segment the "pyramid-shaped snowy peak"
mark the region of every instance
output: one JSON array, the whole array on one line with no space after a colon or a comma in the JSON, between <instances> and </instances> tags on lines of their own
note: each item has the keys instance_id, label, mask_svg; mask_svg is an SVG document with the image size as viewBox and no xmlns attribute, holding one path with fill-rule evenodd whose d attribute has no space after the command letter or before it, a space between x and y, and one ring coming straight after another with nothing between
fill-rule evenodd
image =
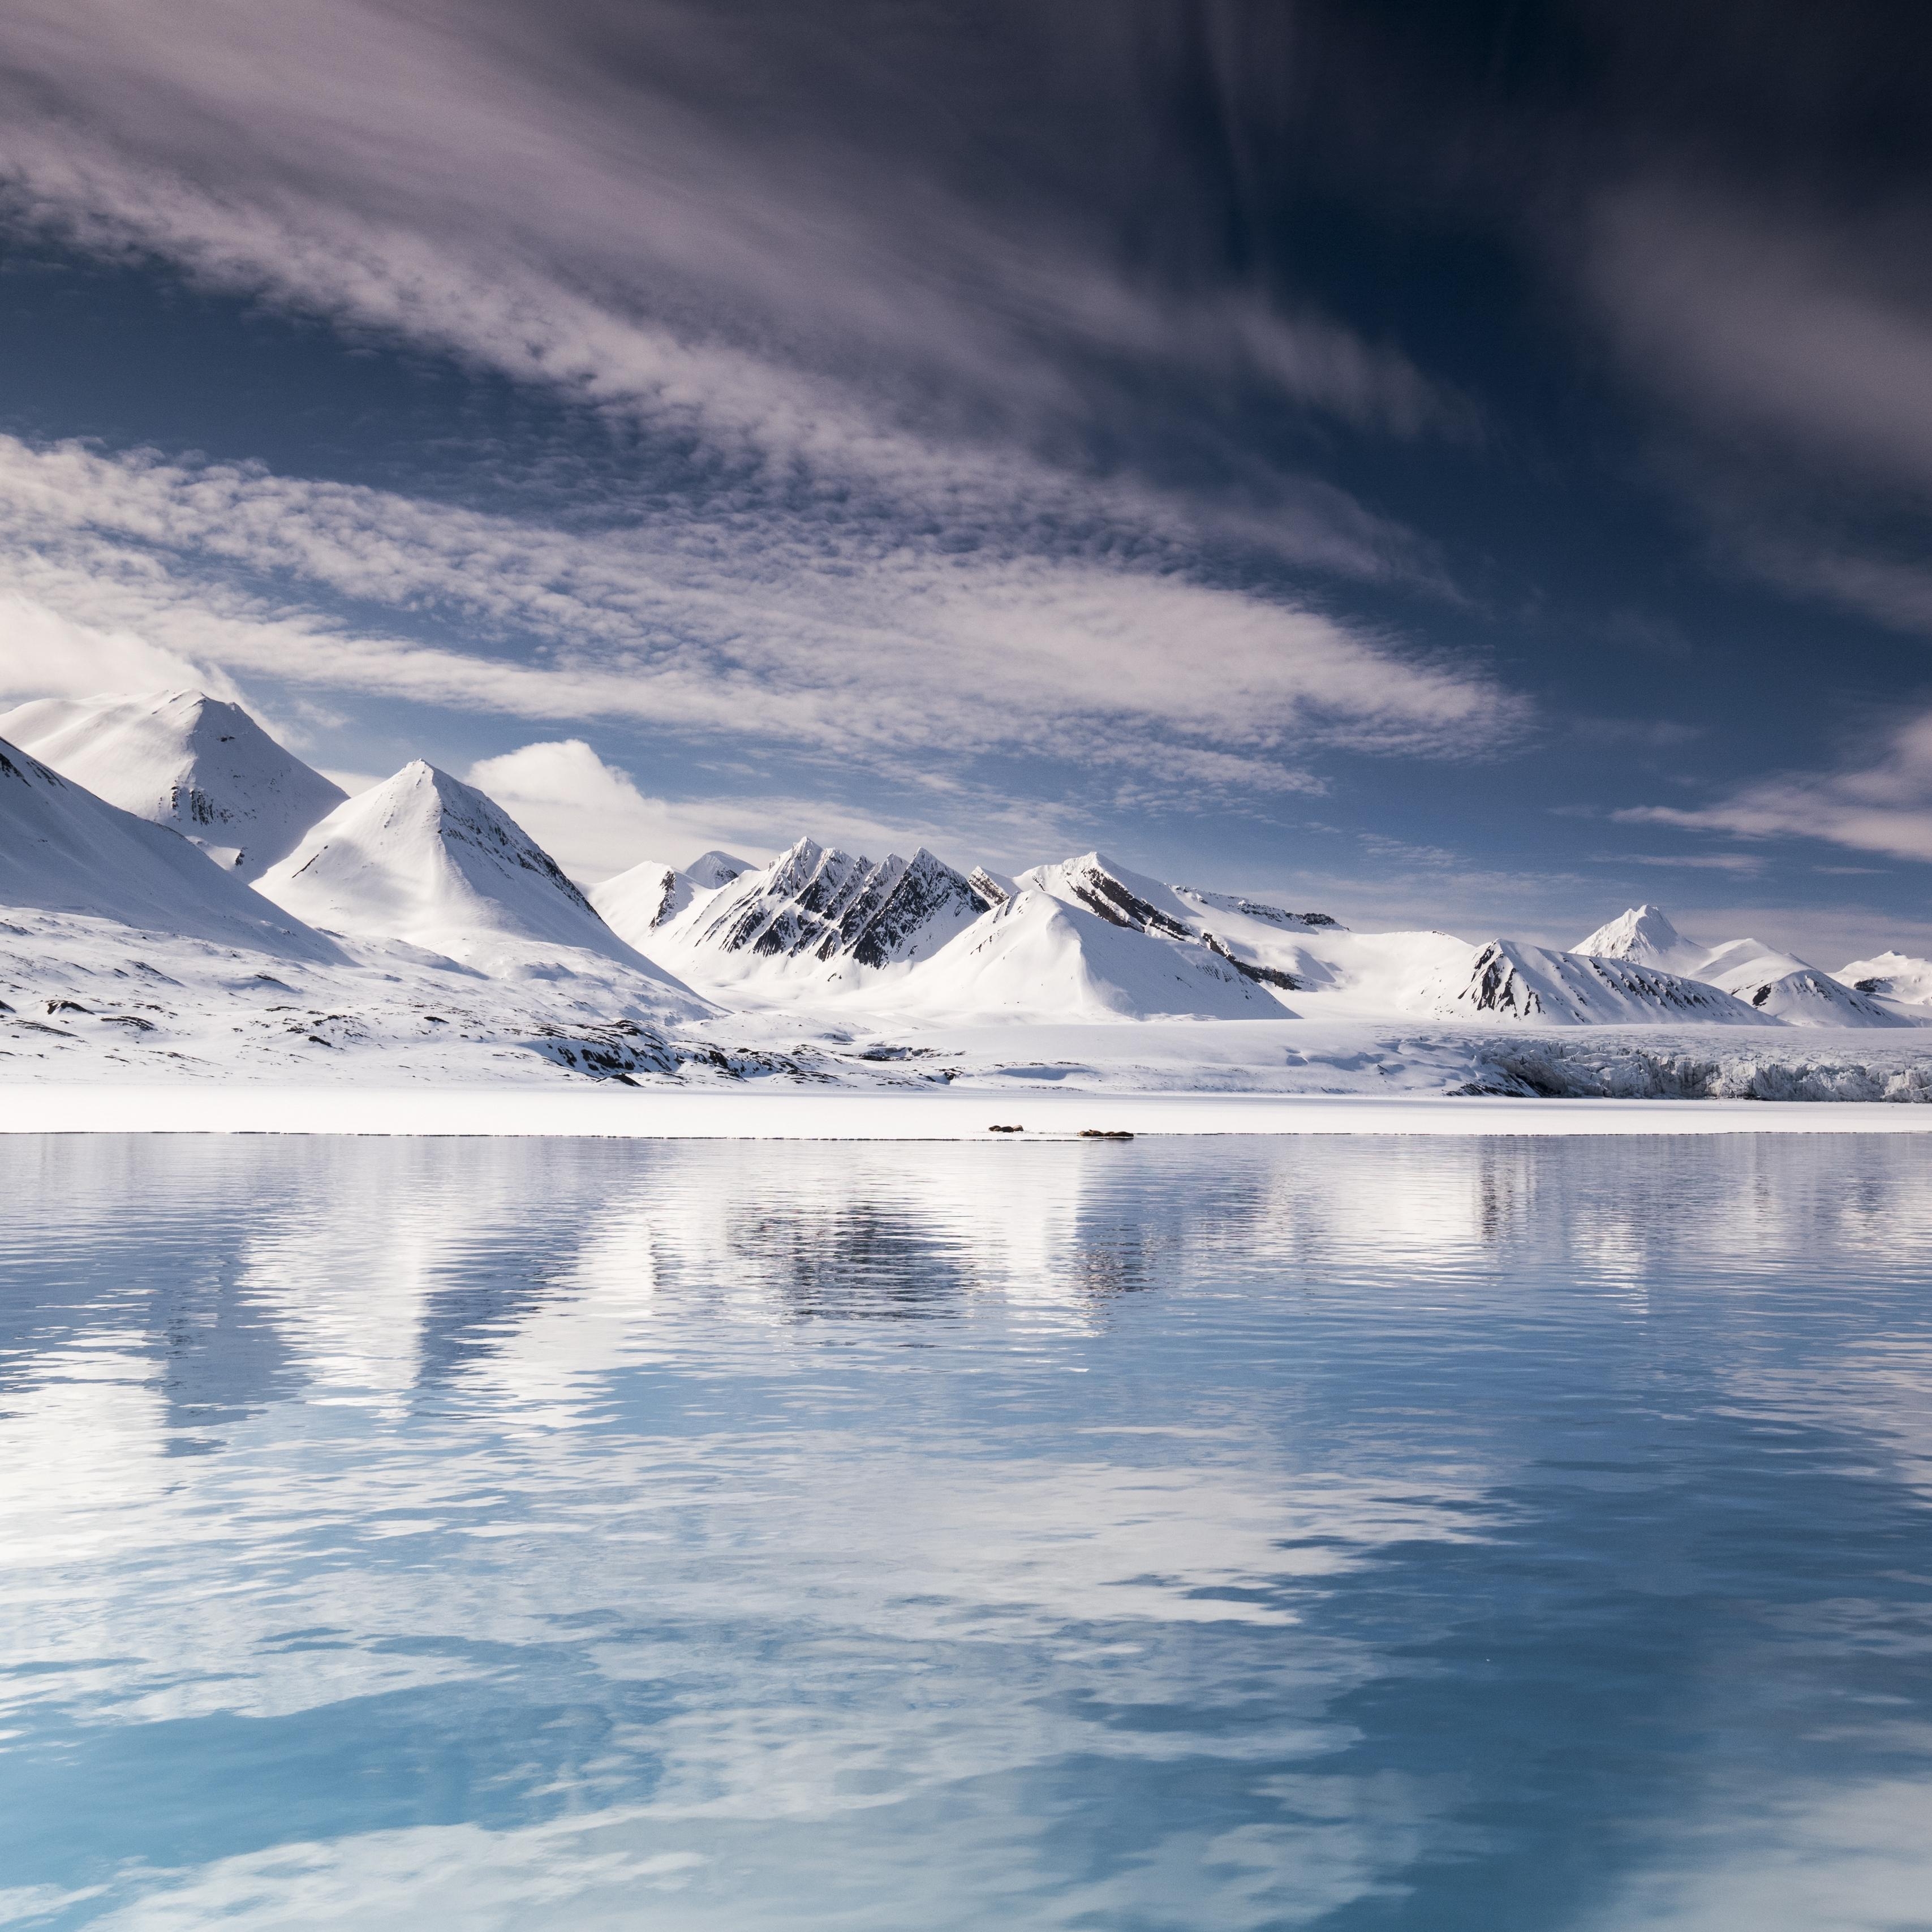
<instances>
[{"instance_id":1,"label":"pyramid-shaped snowy peak","mask_svg":"<svg viewBox=\"0 0 1932 1932\"><path fill-rule=\"evenodd\" d=\"M398 939L490 970L504 963L527 964L533 950L566 948L601 955L680 988L615 934L551 858L484 794L419 760L381 784L349 800L312 829L293 852L258 881L258 891L315 926L367 938Z\"/></svg>"},{"instance_id":2,"label":"pyramid-shaped snowy peak","mask_svg":"<svg viewBox=\"0 0 1932 1932\"><path fill-rule=\"evenodd\" d=\"M0 736L124 810L180 832L217 862L253 879L287 854L308 829L344 800L342 790L286 750L241 708L191 690L146 695L41 699L0 716Z\"/></svg>"},{"instance_id":3,"label":"pyramid-shaped snowy peak","mask_svg":"<svg viewBox=\"0 0 1932 1932\"><path fill-rule=\"evenodd\" d=\"M1647 903L1628 910L1595 930L1573 949L1576 953L1596 957L1628 960L1636 964L1681 969L1692 958L1701 959L1707 950L1682 936L1664 910Z\"/></svg>"},{"instance_id":4,"label":"pyramid-shaped snowy peak","mask_svg":"<svg viewBox=\"0 0 1932 1932\"><path fill-rule=\"evenodd\" d=\"M176 833L122 810L11 745L0 740L0 905L106 919L145 931L176 934L294 958L324 959L338 956L329 941L265 903L242 881L210 865L202 854Z\"/></svg>"}]
</instances>

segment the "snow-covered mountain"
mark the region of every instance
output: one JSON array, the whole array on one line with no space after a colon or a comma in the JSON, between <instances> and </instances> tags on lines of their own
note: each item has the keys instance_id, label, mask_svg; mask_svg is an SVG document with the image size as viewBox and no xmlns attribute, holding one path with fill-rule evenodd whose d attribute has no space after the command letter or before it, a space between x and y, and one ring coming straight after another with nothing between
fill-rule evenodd
<instances>
[{"instance_id":1,"label":"snow-covered mountain","mask_svg":"<svg viewBox=\"0 0 1932 1932\"><path fill-rule=\"evenodd\" d=\"M1932 1006L1932 961L1888 950L1869 958L1850 962L1831 976L1859 993L1910 1006Z\"/></svg>"},{"instance_id":2,"label":"snow-covered mountain","mask_svg":"<svg viewBox=\"0 0 1932 1932\"><path fill-rule=\"evenodd\" d=\"M587 890L587 900L614 932L634 948L645 949L654 930L687 908L700 890L687 874L661 861L646 860Z\"/></svg>"},{"instance_id":3,"label":"snow-covered mountain","mask_svg":"<svg viewBox=\"0 0 1932 1932\"><path fill-rule=\"evenodd\" d=\"M1815 968L1804 966L1754 986L1740 984L1735 990L1739 1002L1786 1025L1841 1028L1906 1026L1924 1024L1924 1018L1902 1012L1880 999L1850 988Z\"/></svg>"},{"instance_id":4,"label":"snow-covered mountain","mask_svg":"<svg viewBox=\"0 0 1932 1932\"><path fill-rule=\"evenodd\" d=\"M0 716L0 736L112 804L182 834L217 862L252 879L286 854L308 829L344 801L343 790L280 746L244 710L192 690L152 694L34 700Z\"/></svg>"},{"instance_id":5,"label":"snow-covered mountain","mask_svg":"<svg viewBox=\"0 0 1932 1932\"><path fill-rule=\"evenodd\" d=\"M1321 913L1298 914L1244 898L1168 884L1130 870L1096 851L1065 861L1037 867L1021 874L1016 884L1080 907L1115 926L1206 947L1256 982L1290 992L1315 984L1315 975L1305 969L1309 958L1297 944L1298 937L1334 934L1344 930L1334 918Z\"/></svg>"},{"instance_id":6,"label":"snow-covered mountain","mask_svg":"<svg viewBox=\"0 0 1932 1932\"><path fill-rule=\"evenodd\" d=\"M1622 960L1668 971L1688 972L1692 967L1702 964L1711 950L1685 938L1661 909L1648 903L1629 909L1595 930L1571 949L1579 955Z\"/></svg>"},{"instance_id":7,"label":"snow-covered mountain","mask_svg":"<svg viewBox=\"0 0 1932 1932\"><path fill-rule=\"evenodd\" d=\"M1355 934L1323 912L1296 912L1250 898L1167 884L1132 872L1097 852L1022 873L1018 883L1083 908L1115 925L1204 948L1251 980L1286 995L1296 1010L1311 1016L1367 1011L1562 1024L1626 1024L1688 1021L1725 1024L1765 1024L1766 1016L1660 962L1695 952L1655 908L1644 908L1604 931L1628 951L1612 958L1588 958L1496 939L1478 946L1441 932Z\"/></svg>"},{"instance_id":8,"label":"snow-covered mountain","mask_svg":"<svg viewBox=\"0 0 1932 1932\"><path fill-rule=\"evenodd\" d=\"M345 802L312 829L294 850L256 883L260 894L321 928L364 938L398 940L494 974L521 974L567 968L568 953L590 953L656 981L695 1011L699 1004L684 987L619 938L548 855L485 795L418 759L382 784Z\"/></svg>"},{"instance_id":9,"label":"snow-covered mountain","mask_svg":"<svg viewBox=\"0 0 1932 1932\"><path fill-rule=\"evenodd\" d=\"M875 974L931 959L959 932L986 913L989 904L964 878L922 848L909 860L892 854L878 862L821 845L803 838L767 868L737 873L710 892L698 891L682 909L660 922L652 933L652 955L700 985L811 983L836 987L859 984L861 969Z\"/></svg>"},{"instance_id":10,"label":"snow-covered mountain","mask_svg":"<svg viewBox=\"0 0 1932 1932\"><path fill-rule=\"evenodd\" d=\"M1829 976L1795 956L1748 937L1708 947L1681 934L1660 909L1646 904L1627 911L1580 943L1578 953L1662 968L1730 994L1760 1016L1791 1026L1864 1028L1918 1024L1917 1018L1886 1003L1883 987L1858 988L1846 983L1847 974Z\"/></svg>"},{"instance_id":11,"label":"snow-covered mountain","mask_svg":"<svg viewBox=\"0 0 1932 1932\"><path fill-rule=\"evenodd\" d=\"M178 833L128 813L4 741L0 741L0 906L103 920L138 930L178 934L289 958L326 960L339 956L327 939L266 904L232 875L218 869Z\"/></svg>"},{"instance_id":12,"label":"snow-covered mountain","mask_svg":"<svg viewBox=\"0 0 1932 1932\"><path fill-rule=\"evenodd\" d=\"M1361 932L1326 914L1159 880L1094 851L1009 877L980 866L962 872L924 850L875 861L803 839L767 867L712 850L681 868L646 862L585 894L486 796L422 762L324 814L251 888L244 879L274 830L304 812L302 768L231 708L181 695L23 709L78 769L92 763L144 802L138 817L26 752L0 743L0 1058L16 1076L110 1078L141 1077L786 1081L905 1088L1010 1080L1244 1090L1625 1094L1932 1100L1932 962L1885 952L1831 975L1752 938L1706 946L1651 906L1633 908L1569 952L1433 931ZM249 828L242 865L217 864L152 817L183 814L197 838L232 860L210 828Z\"/></svg>"},{"instance_id":13,"label":"snow-covered mountain","mask_svg":"<svg viewBox=\"0 0 1932 1932\"><path fill-rule=\"evenodd\" d=\"M1789 974L1810 970L1808 962L1754 938L1740 938L1710 946L1684 936L1661 910L1647 904L1625 911L1579 943L1574 950L1579 954L1623 960L1700 980L1728 992L1755 991Z\"/></svg>"},{"instance_id":14,"label":"snow-covered mountain","mask_svg":"<svg viewBox=\"0 0 1932 1932\"><path fill-rule=\"evenodd\" d=\"M881 1012L968 1018L1281 1018L1282 1006L1258 983L1276 976L1233 964L1181 926L1133 920L1110 901L1099 914L1070 890L1044 891L1034 879L1001 879L982 868L964 876L922 848L909 861L895 854L877 862L806 838L762 871L744 872L638 934L638 943L695 986L764 1000L856 1000ZM635 882L646 904L654 891L679 892L646 877Z\"/></svg>"},{"instance_id":15,"label":"snow-covered mountain","mask_svg":"<svg viewBox=\"0 0 1932 1932\"><path fill-rule=\"evenodd\" d=\"M639 950L648 951L651 934L687 909L694 901L754 869L750 862L713 848L681 869L656 860L646 860L589 890L590 902L620 936Z\"/></svg>"},{"instance_id":16,"label":"snow-covered mountain","mask_svg":"<svg viewBox=\"0 0 1932 1932\"><path fill-rule=\"evenodd\" d=\"M1040 890L1024 887L964 928L920 968L886 994L894 1012L964 1021L1084 1022L1172 1018L1250 1020L1292 1017L1280 999L1228 961L1199 944L1124 926Z\"/></svg>"},{"instance_id":17,"label":"snow-covered mountain","mask_svg":"<svg viewBox=\"0 0 1932 1932\"><path fill-rule=\"evenodd\" d=\"M1520 1021L1575 1024L1632 1024L1672 1020L1734 1025L1765 1024L1766 1016L1714 986L1624 958L1568 952L1494 939L1478 950L1467 976L1458 985L1443 984L1437 990L1435 1010L1445 1018L1465 1012Z\"/></svg>"},{"instance_id":18,"label":"snow-covered mountain","mask_svg":"<svg viewBox=\"0 0 1932 1932\"><path fill-rule=\"evenodd\" d=\"M683 868L682 872L698 891L712 890L755 868L751 862L713 848Z\"/></svg>"}]
</instances>

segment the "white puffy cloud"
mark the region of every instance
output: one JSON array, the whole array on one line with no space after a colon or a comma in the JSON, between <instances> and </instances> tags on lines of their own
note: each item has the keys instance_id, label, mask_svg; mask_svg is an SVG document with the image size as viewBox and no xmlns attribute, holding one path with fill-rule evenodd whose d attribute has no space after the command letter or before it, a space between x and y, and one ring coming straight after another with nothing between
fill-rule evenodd
<instances>
[{"instance_id":1,"label":"white puffy cloud","mask_svg":"<svg viewBox=\"0 0 1932 1932\"><path fill-rule=\"evenodd\" d=\"M505 808L573 877L591 884L649 859L680 866L706 850L721 848L755 861L765 859L806 833L879 855L943 836L914 818L887 823L834 800L786 795L669 799L642 792L629 773L607 762L584 740L536 742L471 765L466 777Z\"/></svg>"},{"instance_id":2,"label":"white puffy cloud","mask_svg":"<svg viewBox=\"0 0 1932 1932\"><path fill-rule=\"evenodd\" d=\"M649 857L679 849L668 842L676 829L672 808L662 800L646 798L628 774L604 762L586 742L573 739L533 743L472 765L466 777L498 802L574 876L592 884Z\"/></svg>"},{"instance_id":3,"label":"white puffy cloud","mask_svg":"<svg viewBox=\"0 0 1932 1932\"><path fill-rule=\"evenodd\" d=\"M75 620L16 590L0 589L0 698L10 701L44 696L86 696L106 692L152 690L199 686L230 700L238 694L225 674L130 630L99 628Z\"/></svg>"}]
</instances>

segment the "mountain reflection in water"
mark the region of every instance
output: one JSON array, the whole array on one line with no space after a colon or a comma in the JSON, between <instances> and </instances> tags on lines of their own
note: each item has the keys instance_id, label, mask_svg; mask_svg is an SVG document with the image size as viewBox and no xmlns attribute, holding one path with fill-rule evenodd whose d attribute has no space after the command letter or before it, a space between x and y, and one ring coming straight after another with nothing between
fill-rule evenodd
<instances>
[{"instance_id":1,"label":"mountain reflection in water","mask_svg":"<svg viewBox=\"0 0 1932 1932\"><path fill-rule=\"evenodd\" d=\"M1932 1594L1922 1561L1932 1491L1932 1198L1910 1137L1480 1141L1329 1138L992 1144L9 1138L0 1157L0 1922L56 1926L1252 1927L1886 1926L1912 1922L1932 1888L1922 1802L1932 1750Z\"/></svg>"}]
</instances>

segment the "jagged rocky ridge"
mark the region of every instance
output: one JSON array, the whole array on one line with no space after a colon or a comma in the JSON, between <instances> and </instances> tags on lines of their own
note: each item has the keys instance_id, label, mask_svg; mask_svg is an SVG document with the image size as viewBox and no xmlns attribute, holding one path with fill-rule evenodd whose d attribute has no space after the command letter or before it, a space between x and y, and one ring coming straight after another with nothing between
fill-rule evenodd
<instances>
[{"instance_id":1,"label":"jagged rocky ridge","mask_svg":"<svg viewBox=\"0 0 1932 1932\"><path fill-rule=\"evenodd\" d=\"M690 952L828 966L846 961L877 970L929 958L962 929L991 910L992 902L965 878L921 847L909 860L892 854L878 862L803 838L763 872L748 872L728 880L684 916L676 942Z\"/></svg>"},{"instance_id":2,"label":"jagged rocky ridge","mask_svg":"<svg viewBox=\"0 0 1932 1932\"><path fill-rule=\"evenodd\" d=\"M189 1078L273 1066L442 1078L459 1066L625 1082L717 1078L928 1083L949 1079L1198 1082L1244 1090L1357 1090L1362 1079L1419 1090L1751 1093L1780 1097L1926 1098L1909 1030L1932 1022L1932 966L1892 953L1829 974L1751 939L1705 947L1648 906L1611 922L1573 952L1436 932L1354 932L1330 916L1153 880L1096 852L1010 877L952 869L928 850L874 861L803 840L766 868L714 851L684 867L642 865L586 894L487 796L422 762L323 814L251 891L226 848L131 815L26 754L0 748L0 1053L23 1064L173 1066ZM129 742L152 765L186 752L214 772L201 740L253 746L224 771L229 824L265 824L286 805L290 758L262 733L255 744L211 700L177 693L160 700L94 700L63 714L64 754L77 763ZM1900 1051L1885 1056L1754 1042L1744 1054L1701 1039L1713 1028L1899 1029ZM1130 1025L1105 1052L1030 1059L1023 1042L1043 1028L1173 1020L1195 1030ZM947 1044L947 1028L994 1023L1012 1031L1013 1047ZM1421 1026L1366 1049L1354 1044L1396 1016ZM182 803L152 790L144 766L142 799L164 818ZM1198 1025L1227 1020L1267 1023L1262 1033ZM1524 1030L1578 1030L1559 1046Z\"/></svg>"}]
</instances>

